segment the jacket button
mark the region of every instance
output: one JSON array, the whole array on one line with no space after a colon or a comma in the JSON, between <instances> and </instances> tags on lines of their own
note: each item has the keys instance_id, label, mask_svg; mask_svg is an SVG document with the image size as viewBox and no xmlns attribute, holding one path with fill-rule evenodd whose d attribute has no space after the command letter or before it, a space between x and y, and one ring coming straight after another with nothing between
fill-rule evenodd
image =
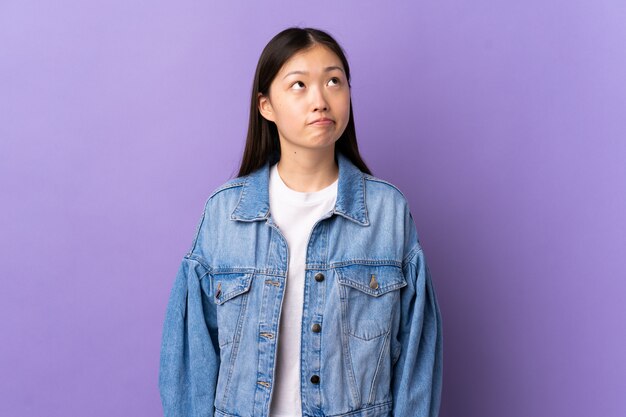
<instances>
[{"instance_id":1,"label":"jacket button","mask_svg":"<svg viewBox=\"0 0 626 417\"><path fill-rule=\"evenodd\" d=\"M371 275L371 280L369 284L369 287L375 290L379 288L379 285L374 274Z\"/></svg>"},{"instance_id":2,"label":"jacket button","mask_svg":"<svg viewBox=\"0 0 626 417\"><path fill-rule=\"evenodd\" d=\"M319 333L321 330L321 325L317 323L315 323L314 325L313 323L311 330L316 333Z\"/></svg>"},{"instance_id":3,"label":"jacket button","mask_svg":"<svg viewBox=\"0 0 626 417\"><path fill-rule=\"evenodd\" d=\"M317 273L314 277L317 282L321 282L323 281L325 277L324 278L324 274L320 273Z\"/></svg>"},{"instance_id":4,"label":"jacket button","mask_svg":"<svg viewBox=\"0 0 626 417\"><path fill-rule=\"evenodd\" d=\"M319 384L320 380L319 376L317 375L313 375L310 379L310 381L314 384Z\"/></svg>"}]
</instances>

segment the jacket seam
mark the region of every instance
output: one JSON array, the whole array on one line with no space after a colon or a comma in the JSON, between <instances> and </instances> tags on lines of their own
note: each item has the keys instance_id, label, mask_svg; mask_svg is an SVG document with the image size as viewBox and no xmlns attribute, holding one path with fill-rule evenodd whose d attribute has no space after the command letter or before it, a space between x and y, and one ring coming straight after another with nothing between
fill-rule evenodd
<instances>
[{"instance_id":1,"label":"jacket seam","mask_svg":"<svg viewBox=\"0 0 626 417\"><path fill-rule=\"evenodd\" d=\"M355 265L383 266L393 266L400 267L402 266L402 262L391 259L386 260L386 259L375 260L367 259L355 259L351 260L346 260L339 262L335 262L328 265L332 269Z\"/></svg>"},{"instance_id":2,"label":"jacket seam","mask_svg":"<svg viewBox=\"0 0 626 417\"><path fill-rule=\"evenodd\" d=\"M193 261L199 264L204 268L206 272L202 276L202 277L207 274L211 272L211 268L204 258L197 254L191 253L189 253L184 256L184 259L186 259L190 261Z\"/></svg>"},{"instance_id":3,"label":"jacket seam","mask_svg":"<svg viewBox=\"0 0 626 417\"><path fill-rule=\"evenodd\" d=\"M246 187L245 186L247 182L247 177L241 184L242 188L240 192L238 200L233 209L230 213L230 216L229 216L231 220L238 218L233 214L236 212L240 205L242 201L246 191Z\"/></svg>"},{"instance_id":4,"label":"jacket seam","mask_svg":"<svg viewBox=\"0 0 626 417\"><path fill-rule=\"evenodd\" d=\"M419 254L423 252L423 248L418 244L420 243L416 243L414 246L405 257L402 262L402 266L403 268L407 265L405 264L412 262L413 258L417 257Z\"/></svg>"},{"instance_id":5,"label":"jacket seam","mask_svg":"<svg viewBox=\"0 0 626 417\"><path fill-rule=\"evenodd\" d=\"M209 198L210 199L216 195L217 194L225 190L232 188L243 186L245 183L245 179L242 179L242 180L234 182L228 182L224 184L223 184L213 191Z\"/></svg>"},{"instance_id":6,"label":"jacket seam","mask_svg":"<svg viewBox=\"0 0 626 417\"><path fill-rule=\"evenodd\" d=\"M200 220L197 225L195 235L191 247L187 253L187 255L191 255L196 248L200 232L203 224L207 215L207 209L210 202L217 194L228 189L237 187L242 185L241 181L230 183L228 182L219 187L211 193L209 197L206 199L203 210Z\"/></svg>"},{"instance_id":7,"label":"jacket seam","mask_svg":"<svg viewBox=\"0 0 626 417\"><path fill-rule=\"evenodd\" d=\"M349 416L358 414L363 413L370 410L378 408L390 407L393 405L392 401L388 401L380 403L374 404L370 406L360 408L346 413L342 413L330 415L325 416L327 417L349 417Z\"/></svg>"},{"instance_id":8,"label":"jacket seam","mask_svg":"<svg viewBox=\"0 0 626 417\"><path fill-rule=\"evenodd\" d=\"M368 397L368 402L372 401L374 394L374 389L376 385L376 381L381 369L383 358L388 347L390 343L391 335L390 329L385 335L385 340L377 361L377 364L374 376L373 377L372 383L370 387L370 391Z\"/></svg>"},{"instance_id":9,"label":"jacket seam","mask_svg":"<svg viewBox=\"0 0 626 417\"><path fill-rule=\"evenodd\" d=\"M403 198L408 201L406 198L405 194L395 185L394 184L387 181L371 175L365 174L364 175L364 179L370 181L382 183L387 185L398 191Z\"/></svg>"}]
</instances>

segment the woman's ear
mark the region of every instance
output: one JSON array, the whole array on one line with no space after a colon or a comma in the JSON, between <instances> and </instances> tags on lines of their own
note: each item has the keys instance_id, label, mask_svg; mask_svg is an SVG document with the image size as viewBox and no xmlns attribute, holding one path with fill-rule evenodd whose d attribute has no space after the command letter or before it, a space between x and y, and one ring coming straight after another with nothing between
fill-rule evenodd
<instances>
[{"instance_id":1,"label":"woman's ear","mask_svg":"<svg viewBox=\"0 0 626 417\"><path fill-rule=\"evenodd\" d=\"M269 102L269 97L267 97L261 93L258 93L258 108L260 113L263 117L269 121L275 122L274 117L273 109L270 100Z\"/></svg>"}]
</instances>

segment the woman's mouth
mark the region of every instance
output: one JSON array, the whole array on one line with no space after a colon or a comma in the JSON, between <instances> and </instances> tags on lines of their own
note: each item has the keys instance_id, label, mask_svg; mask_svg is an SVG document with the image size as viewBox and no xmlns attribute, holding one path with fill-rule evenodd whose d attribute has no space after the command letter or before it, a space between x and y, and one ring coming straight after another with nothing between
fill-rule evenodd
<instances>
[{"instance_id":1,"label":"woman's mouth","mask_svg":"<svg viewBox=\"0 0 626 417\"><path fill-rule=\"evenodd\" d=\"M311 123L311 125L318 126L326 126L334 123L334 121L330 119L326 118L320 118Z\"/></svg>"}]
</instances>

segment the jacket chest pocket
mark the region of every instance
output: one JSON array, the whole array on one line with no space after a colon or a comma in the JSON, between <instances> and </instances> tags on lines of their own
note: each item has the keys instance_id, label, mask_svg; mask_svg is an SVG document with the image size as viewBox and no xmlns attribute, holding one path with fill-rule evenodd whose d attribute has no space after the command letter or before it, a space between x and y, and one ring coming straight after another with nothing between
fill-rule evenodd
<instances>
[{"instance_id":1,"label":"jacket chest pocket","mask_svg":"<svg viewBox=\"0 0 626 417\"><path fill-rule=\"evenodd\" d=\"M399 289L407 285L401 267L394 265L383 265L353 264L336 268L339 285L342 313L344 323L343 328L349 335L366 340L370 340L386 334L390 329L394 310L399 309L400 295Z\"/></svg>"},{"instance_id":2,"label":"jacket chest pocket","mask_svg":"<svg viewBox=\"0 0 626 417\"><path fill-rule=\"evenodd\" d=\"M214 285L214 300L216 304L219 346L222 347L233 342L235 339L240 337L242 325L246 314L248 302L248 293L250 289L253 273L227 273L213 275Z\"/></svg>"}]
</instances>

